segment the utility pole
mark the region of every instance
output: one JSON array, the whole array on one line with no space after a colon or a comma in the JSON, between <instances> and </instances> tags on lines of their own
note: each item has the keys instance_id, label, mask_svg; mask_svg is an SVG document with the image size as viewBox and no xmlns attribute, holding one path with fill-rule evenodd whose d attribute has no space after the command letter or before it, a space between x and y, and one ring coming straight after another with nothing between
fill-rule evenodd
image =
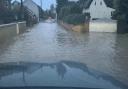
<instances>
[{"instance_id":1,"label":"utility pole","mask_svg":"<svg viewBox=\"0 0 128 89\"><path fill-rule=\"evenodd\" d=\"M23 0L21 0L21 20L25 19L24 18L24 14L23 7Z\"/></svg>"}]
</instances>

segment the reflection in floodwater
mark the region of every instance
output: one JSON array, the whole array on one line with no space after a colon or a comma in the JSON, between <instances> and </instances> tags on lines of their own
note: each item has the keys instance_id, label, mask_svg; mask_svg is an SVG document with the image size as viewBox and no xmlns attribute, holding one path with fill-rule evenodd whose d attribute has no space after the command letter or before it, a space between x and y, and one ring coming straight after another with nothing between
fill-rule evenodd
<instances>
[{"instance_id":1,"label":"reflection in floodwater","mask_svg":"<svg viewBox=\"0 0 128 89\"><path fill-rule=\"evenodd\" d=\"M53 76L61 76L60 80L65 79L65 76L68 76L70 80L74 79L74 77L80 80L82 85L85 79L81 77L75 77L76 75L85 76L86 80L88 80L88 77L92 79L97 79L102 80L102 78L104 78L106 74L113 77L110 77L104 80L110 79L108 80L115 79L122 82L124 84L128 85L128 66L127 68L128 62L128 49L128 35L120 35L113 33L77 33L70 31L65 30L61 27L59 26L55 23L39 23L39 24L35 26L32 28L30 28L28 32L15 37L14 38L13 40L9 40L8 42L3 42L3 44L0 44L0 63L12 63L11 68L13 67L16 73L12 73L12 68L8 74L8 71L4 72L4 73L8 75L11 71L11 77L7 76L1 78L3 83L7 83L5 82L9 80L8 78L13 79L19 81L19 80L14 78L16 77L13 76L19 76L19 79L21 79L20 75L27 76L27 77L22 78L22 82L26 82L27 85L29 81L32 84L36 83L33 81L36 81L46 79L42 82L45 84L51 80ZM104 75L98 77L95 73L92 73L89 68L105 73ZM21 61L25 62L22 64L25 66L16 66L15 62L16 63L21 65L19 62ZM86 76L79 70L76 69L79 68L84 72L85 71L87 76ZM73 63L72 62L81 63L83 63L84 66ZM40 73L41 75L39 76L46 76L41 78L38 77ZM47 76L47 78L49 74L49 81L45 78ZM59 61L64 61L62 60L66 61L63 63ZM24 63L29 62L29 65ZM31 81L32 77L35 80ZM68 79L64 81L67 83ZM20 80L19 84L21 83L22 84ZM14 63L14 67L12 66ZM19 72L23 72L22 74ZM3 75L3 71L2 74L0 75ZM58 80L57 77L56 80ZM43 68L42 66L43 63ZM71 66L74 65L76 66ZM74 70L71 69L73 68ZM25 70L28 69L27 71ZM52 73L47 73L50 72ZM68 75L66 74L69 73Z\"/></svg>"},{"instance_id":2,"label":"reflection in floodwater","mask_svg":"<svg viewBox=\"0 0 128 89\"><path fill-rule=\"evenodd\" d=\"M49 86L58 86L75 87L88 87L95 88L112 89L127 89L127 86L116 80L112 77L94 70L93 69L89 69L87 66L82 63L80 63L69 61L60 61L62 62L54 63L31 63L27 62L11 63L1 63L0 66L0 87L11 86ZM41 78L38 80L36 79ZM15 82L12 82L13 81Z\"/></svg>"}]
</instances>

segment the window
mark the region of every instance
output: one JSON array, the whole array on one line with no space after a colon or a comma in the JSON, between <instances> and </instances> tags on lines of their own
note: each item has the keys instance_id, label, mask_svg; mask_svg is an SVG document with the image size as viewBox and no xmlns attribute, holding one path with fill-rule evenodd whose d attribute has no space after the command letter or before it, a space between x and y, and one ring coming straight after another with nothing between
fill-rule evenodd
<instances>
[{"instance_id":1,"label":"window","mask_svg":"<svg viewBox=\"0 0 128 89\"><path fill-rule=\"evenodd\" d=\"M96 1L95 4L96 6Z\"/></svg>"},{"instance_id":2,"label":"window","mask_svg":"<svg viewBox=\"0 0 128 89\"><path fill-rule=\"evenodd\" d=\"M113 12L111 12L111 16L113 16Z\"/></svg>"},{"instance_id":3,"label":"window","mask_svg":"<svg viewBox=\"0 0 128 89\"><path fill-rule=\"evenodd\" d=\"M101 0L100 5L102 5L102 1Z\"/></svg>"}]
</instances>

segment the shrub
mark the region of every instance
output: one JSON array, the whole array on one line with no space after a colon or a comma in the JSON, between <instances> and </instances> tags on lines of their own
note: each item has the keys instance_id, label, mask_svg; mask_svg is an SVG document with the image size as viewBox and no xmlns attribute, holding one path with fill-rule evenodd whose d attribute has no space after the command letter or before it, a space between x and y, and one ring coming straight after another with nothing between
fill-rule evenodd
<instances>
[{"instance_id":1,"label":"shrub","mask_svg":"<svg viewBox=\"0 0 128 89\"><path fill-rule=\"evenodd\" d=\"M62 7L58 16L58 19L62 20L63 18L64 17L70 14L71 13L70 8L71 7L64 6L66 7Z\"/></svg>"},{"instance_id":2,"label":"shrub","mask_svg":"<svg viewBox=\"0 0 128 89\"><path fill-rule=\"evenodd\" d=\"M82 13L82 9L78 4L74 3L70 3L69 5L66 5L61 8L59 14L58 15L60 20L61 20L66 16L73 14L81 14Z\"/></svg>"},{"instance_id":3,"label":"shrub","mask_svg":"<svg viewBox=\"0 0 128 89\"><path fill-rule=\"evenodd\" d=\"M83 14L70 14L72 15L65 16L63 19L63 21L69 24L71 24L76 25L85 23L85 15Z\"/></svg>"},{"instance_id":4,"label":"shrub","mask_svg":"<svg viewBox=\"0 0 128 89\"><path fill-rule=\"evenodd\" d=\"M0 12L0 20L4 23L6 24L7 23L13 22L14 18L14 14L13 11L8 10L4 10L1 14Z\"/></svg>"}]
</instances>

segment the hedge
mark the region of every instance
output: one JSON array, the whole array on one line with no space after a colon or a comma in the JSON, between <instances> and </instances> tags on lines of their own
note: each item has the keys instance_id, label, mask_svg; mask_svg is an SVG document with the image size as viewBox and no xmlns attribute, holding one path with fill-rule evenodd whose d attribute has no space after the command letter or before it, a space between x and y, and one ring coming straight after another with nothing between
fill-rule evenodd
<instances>
[{"instance_id":1,"label":"hedge","mask_svg":"<svg viewBox=\"0 0 128 89\"><path fill-rule=\"evenodd\" d=\"M66 16L63 18L63 22L67 22L65 23L76 25L85 23L85 15L83 14L73 14Z\"/></svg>"}]
</instances>

